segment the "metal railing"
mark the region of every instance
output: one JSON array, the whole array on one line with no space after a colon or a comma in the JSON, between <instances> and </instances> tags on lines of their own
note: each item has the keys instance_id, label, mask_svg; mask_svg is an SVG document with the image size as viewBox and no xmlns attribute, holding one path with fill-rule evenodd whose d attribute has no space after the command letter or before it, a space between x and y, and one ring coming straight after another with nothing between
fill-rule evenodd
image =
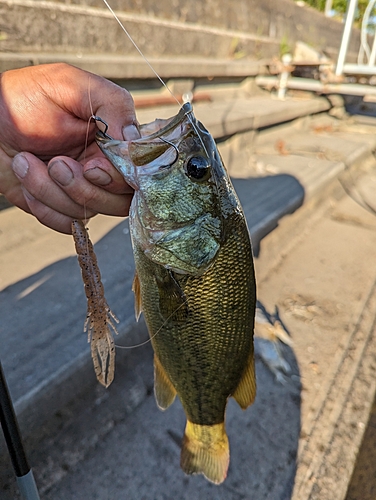
<instances>
[{"instance_id":1,"label":"metal railing","mask_svg":"<svg viewBox=\"0 0 376 500\"><path fill-rule=\"evenodd\" d=\"M369 30L371 16L375 6L376 0L370 0L364 14L361 27L361 40L357 63L346 63L346 58L350 39L358 5L358 0L349 0L348 5L342 39L336 67L336 75L339 76L346 74L369 75L376 75L376 68L375 64L376 58L376 37L374 32L372 36L373 38L372 48L369 44L369 39L371 36Z\"/></svg>"}]
</instances>

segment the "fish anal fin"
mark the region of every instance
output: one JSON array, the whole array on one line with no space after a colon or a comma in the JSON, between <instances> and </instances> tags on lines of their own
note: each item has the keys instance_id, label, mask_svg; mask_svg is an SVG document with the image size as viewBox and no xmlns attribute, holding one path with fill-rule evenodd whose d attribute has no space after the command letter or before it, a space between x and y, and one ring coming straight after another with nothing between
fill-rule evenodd
<instances>
[{"instance_id":1,"label":"fish anal fin","mask_svg":"<svg viewBox=\"0 0 376 500\"><path fill-rule=\"evenodd\" d=\"M176 395L176 391L164 369L161 364L157 356L154 356L154 389L155 397L158 407L162 410L166 409L172 404L174 400Z\"/></svg>"},{"instance_id":2,"label":"fish anal fin","mask_svg":"<svg viewBox=\"0 0 376 500\"><path fill-rule=\"evenodd\" d=\"M139 278L137 272L135 272L135 274L132 286L132 291L134 292L135 300L135 313L137 322L139 318L142 311L141 292L141 290Z\"/></svg>"},{"instance_id":3,"label":"fish anal fin","mask_svg":"<svg viewBox=\"0 0 376 500\"><path fill-rule=\"evenodd\" d=\"M241 379L235 391L231 396L236 400L240 407L244 410L253 403L256 395L256 380L255 369L254 354L253 349L249 356L246 367L244 371Z\"/></svg>"},{"instance_id":4,"label":"fish anal fin","mask_svg":"<svg viewBox=\"0 0 376 500\"><path fill-rule=\"evenodd\" d=\"M181 453L181 467L184 472L188 474L202 474L210 481L216 484L220 484L226 479L230 455L228 438L226 434L224 422L212 425L200 425L187 421L187 423Z\"/></svg>"}]
</instances>

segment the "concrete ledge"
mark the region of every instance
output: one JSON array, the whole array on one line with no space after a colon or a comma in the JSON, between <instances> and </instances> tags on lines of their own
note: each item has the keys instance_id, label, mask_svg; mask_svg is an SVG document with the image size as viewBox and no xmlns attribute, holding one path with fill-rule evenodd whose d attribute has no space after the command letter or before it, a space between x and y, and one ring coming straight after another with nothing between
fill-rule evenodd
<instances>
[{"instance_id":1,"label":"concrete ledge","mask_svg":"<svg viewBox=\"0 0 376 500\"><path fill-rule=\"evenodd\" d=\"M324 500L341 499L345 498L350 479L374 397L376 386L375 372L376 368L375 359L376 331L374 314L376 309L376 282L369 292L364 308L354 329L347 338L345 344L338 350L341 355L335 375L321 404L316 407L311 422L305 422L304 434L309 432L299 454L299 463L292 500L313 500L317 498Z\"/></svg>"},{"instance_id":2,"label":"concrete ledge","mask_svg":"<svg viewBox=\"0 0 376 500\"><path fill-rule=\"evenodd\" d=\"M225 0L209 0L203 3L192 4L189 0L178 0L172 9L170 2L145 0L141 3L133 0L112 0L110 6L125 20L138 19L145 24L158 23L181 25L187 27L195 25L201 30L224 30L256 36L259 41L252 56L257 58L263 50L262 39L274 39L276 46L275 56L279 55L279 45L282 40L292 48L297 40L301 40L317 49L337 53L340 42L343 28L342 23L326 17L321 13L307 6L300 6L291 0L282 0L276 3L272 0L266 0L261 3L257 0L236 0L230 3ZM95 51L100 50L103 39L111 36L104 27L95 35L91 28L90 16L108 16L109 14L101 0L76 0L73 5L70 1L26 0L0 0L0 9L4 23L0 24L1 30L8 38L8 42L17 33L30 37L37 33L38 27L44 25L50 29L41 32L41 38L35 42L42 46L52 37L51 44L55 43L56 28L66 13L70 13L78 19L81 13L86 13L87 22L86 27L87 45ZM36 17L31 11L24 26L16 26L21 24L17 18L17 9L30 8L35 11ZM360 41L357 30L350 41L350 50L356 54ZM147 37L157 48L160 44L159 38L165 37L161 30L155 37ZM237 51L244 54L245 46L239 38ZM65 41L73 46L78 40L66 36ZM77 35L81 36L80 23L77 23ZM24 37L17 36L19 44L25 42ZM69 35L70 23L64 25ZM8 20L6 12L11 12L12 16ZM137 31L130 30L131 34L136 36ZM62 32L56 34L60 37L65 37ZM13 31L13 21L18 21L15 26ZM118 52L115 45L112 50ZM12 50L19 51L19 46ZM183 52L187 53L188 45ZM35 18L35 22L28 23ZM137 40L141 44L144 40ZM180 40L176 40L178 46Z\"/></svg>"},{"instance_id":3,"label":"concrete ledge","mask_svg":"<svg viewBox=\"0 0 376 500\"><path fill-rule=\"evenodd\" d=\"M0 52L47 52L91 54L102 53L136 56L138 52L125 33L107 9L100 9L77 5L68 5L54 2L26 0L15 0L8 2L0 1L0 16L4 29L0 44ZM184 54L206 58L220 59L235 57L241 46L241 56L256 59L271 57L278 53L279 41L267 36L261 36L247 32L178 21L131 13L120 12L119 17L139 48L146 57L163 57L180 56Z\"/></svg>"},{"instance_id":4,"label":"concrete ledge","mask_svg":"<svg viewBox=\"0 0 376 500\"><path fill-rule=\"evenodd\" d=\"M64 62L111 79L142 79L155 78L154 73L140 56L127 56L108 54L87 54L79 53L73 54L34 52L28 52L15 53L0 53L0 72L38 64L45 64L57 62ZM230 77L242 77L255 76L265 69L265 61L218 59L207 59L200 57L184 57L172 56L170 57L152 57L148 60L156 72L164 79L191 77L195 78Z\"/></svg>"},{"instance_id":5,"label":"concrete ledge","mask_svg":"<svg viewBox=\"0 0 376 500\"><path fill-rule=\"evenodd\" d=\"M229 100L225 99L219 99L209 103L197 103L194 107L196 117L201 120L216 139L228 136L249 130L254 130L293 120L300 117L329 110L331 106L328 100L324 98L318 98L306 100L293 99L286 101L276 100L267 95L247 98L239 93L238 98ZM147 123L152 121L156 118L168 118L175 113L173 105L160 108L142 109L138 112L138 118L141 123Z\"/></svg>"}]
</instances>

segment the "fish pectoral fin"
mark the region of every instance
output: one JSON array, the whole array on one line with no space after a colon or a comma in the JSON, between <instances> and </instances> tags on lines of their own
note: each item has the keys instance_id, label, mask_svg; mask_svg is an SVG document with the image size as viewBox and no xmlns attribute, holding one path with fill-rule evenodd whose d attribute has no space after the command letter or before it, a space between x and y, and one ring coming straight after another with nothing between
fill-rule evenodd
<instances>
[{"instance_id":1,"label":"fish pectoral fin","mask_svg":"<svg viewBox=\"0 0 376 500\"><path fill-rule=\"evenodd\" d=\"M154 388L155 398L158 406L161 410L165 410L172 404L174 400L176 395L176 391L169 378L156 355L154 357Z\"/></svg>"},{"instance_id":2,"label":"fish pectoral fin","mask_svg":"<svg viewBox=\"0 0 376 500\"><path fill-rule=\"evenodd\" d=\"M249 356L247 364L241 379L235 391L232 396L243 410L245 409L253 403L256 395L256 377L255 372L254 351L252 347L252 351Z\"/></svg>"},{"instance_id":3,"label":"fish pectoral fin","mask_svg":"<svg viewBox=\"0 0 376 500\"><path fill-rule=\"evenodd\" d=\"M185 324L189 313L187 301L186 297L172 271L168 270L154 277L155 278L159 293L159 309L161 314L167 323L174 324Z\"/></svg>"},{"instance_id":4,"label":"fish pectoral fin","mask_svg":"<svg viewBox=\"0 0 376 500\"><path fill-rule=\"evenodd\" d=\"M202 474L210 481L216 484L222 483L226 477L230 458L228 438L225 429L224 422L212 425L200 425L187 421L187 423L181 453L181 467L184 472L188 474Z\"/></svg>"},{"instance_id":5,"label":"fish pectoral fin","mask_svg":"<svg viewBox=\"0 0 376 500\"><path fill-rule=\"evenodd\" d=\"M134 292L135 298L135 313L137 322L139 318L142 311L141 292L140 281L137 272L135 272L134 278L132 286L132 291Z\"/></svg>"}]
</instances>

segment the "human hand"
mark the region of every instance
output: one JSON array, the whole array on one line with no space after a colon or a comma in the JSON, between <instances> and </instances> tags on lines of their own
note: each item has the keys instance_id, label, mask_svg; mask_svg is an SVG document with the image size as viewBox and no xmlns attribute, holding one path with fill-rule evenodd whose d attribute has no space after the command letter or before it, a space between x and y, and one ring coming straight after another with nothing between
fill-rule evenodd
<instances>
[{"instance_id":1,"label":"human hand","mask_svg":"<svg viewBox=\"0 0 376 500\"><path fill-rule=\"evenodd\" d=\"M139 137L133 102L129 93L108 80L66 64L59 63L29 67L5 72L0 75L0 190L11 203L32 214L42 223L58 231L71 234L71 218L87 219L100 212L108 215L127 216L133 191L100 151L95 142L96 125L90 118L93 114L99 116L109 124L108 133L116 139L127 140Z\"/></svg>"}]
</instances>

